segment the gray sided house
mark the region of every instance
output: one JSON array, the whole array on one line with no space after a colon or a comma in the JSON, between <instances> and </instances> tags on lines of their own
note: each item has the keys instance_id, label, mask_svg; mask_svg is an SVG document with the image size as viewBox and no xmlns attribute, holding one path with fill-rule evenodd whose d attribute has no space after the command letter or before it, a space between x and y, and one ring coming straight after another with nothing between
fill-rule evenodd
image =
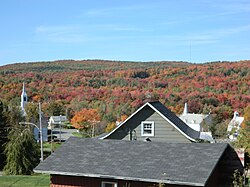
<instances>
[{"instance_id":1,"label":"gray sided house","mask_svg":"<svg viewBox=\"0 0 250 187\"><path fill-rule=\"evenodd\" d=\"M75 137L71 137L66 142L33 170L38 173L45 173L50 174L50 178L51 182L50 187L70 187L74 186L81 187L156 187L160 183L164 183L166 187L188 187L192 186L209 187L225 187L230 186L234 170L242 171L242 166L240 161L233 149L228 144L184 143L151 142L135 141L107 140L102 140L94 138L90 138L84 139Z\"/></svg>"},{"instance_id":2,"label":"gray sided house","mask_svg":"<svg viewBox=\"0 0 250 187\"><path fill-rule=\"evenodd\" d=\"M155 102L148 102L145 104L129 117L110 133L100 138L103 139L112 139L127 140L154 141L163 142L184 143L188 143L197 141L200 137L200 132L196 131L191 128L184 122L172 112L168 109L162 104L157 101Z\"/></svg>"}]
</instances>

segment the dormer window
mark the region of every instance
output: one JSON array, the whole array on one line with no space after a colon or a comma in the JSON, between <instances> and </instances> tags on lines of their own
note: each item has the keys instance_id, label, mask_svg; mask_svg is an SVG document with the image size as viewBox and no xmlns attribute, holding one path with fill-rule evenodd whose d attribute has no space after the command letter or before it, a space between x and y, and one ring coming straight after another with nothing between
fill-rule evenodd
<instances>
[{"instance_id":1,"label":"dormer window","mask_svg":"<svg viewBox=\"0 0 250 187\"><path fill-rule=\"evenodd\" d=\"M154 122L152 121L145 121L141 122L141 136L154 136Z\"/></svg>"}]
</instances>

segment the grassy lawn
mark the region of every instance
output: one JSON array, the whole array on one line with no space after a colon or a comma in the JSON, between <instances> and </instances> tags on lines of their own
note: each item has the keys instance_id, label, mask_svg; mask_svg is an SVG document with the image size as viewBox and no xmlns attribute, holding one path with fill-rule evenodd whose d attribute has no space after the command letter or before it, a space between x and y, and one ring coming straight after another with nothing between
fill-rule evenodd
<instances>
[{"instance_id":1,"label":"grassy lawn","mask_svg":"<svg viewBox=\"0 0 250 187\"><path fill-rule=\"evenodd\" d=\"M84 136L82 134L77 132L73 132L72 134L73 136L82 138Z\"/></svg>"},{"instance_id":2,"label":"grassy lawn","mask_svg":"<svg viewBox=\"0 0 250 187\"><path fill-rule=\"evenodd\" d=\"M90 136L89 135L85 133L73 132L72 135L76 137L83 138L89 138Z\"/></svg>"},{"instance_id":3,"label":"grassy lawn","mask_svg":"<svg viewBox=\"0 0 250 187\"><path fill-rule=\"evenodd\" d=\"M45 142L44 144L43 142L43 147L45 151L49 151L50 153L51 149L51 143L47 142ZM52 145L53 143L53 148L56 149L59 147L60 147L61 143L59 142L53 142Z\"/></svg>"},{"instance_id":4,"label":"grassy lawn","mask_svg":"<svg viewBox=\"0 0 250 187\"><path fill-rule=\"evenodd\" d=\"M50 183L50 179L49 175L34 175L30 176L26 175L17 175L15 176L0 176L0 186L3 187L49 187Z\"/></svg>"}]
</instances>

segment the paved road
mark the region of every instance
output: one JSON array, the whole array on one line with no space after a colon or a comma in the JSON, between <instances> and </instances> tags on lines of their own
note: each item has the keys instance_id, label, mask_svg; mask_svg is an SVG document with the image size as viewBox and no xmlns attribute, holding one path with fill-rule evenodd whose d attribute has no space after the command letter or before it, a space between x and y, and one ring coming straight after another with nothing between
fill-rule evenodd
<instances>
[{"instance_id":1,"label":"paved road","mask_svg":"<svg viewBox=\"0 0 250 187\"><path fill-rule=\"evenodd\" d=\"M74 135L72 135L73 132L77 132L77 130L75 129L67 129L61 128L61 138L62 140L66 140L70 137ZM54 128L53 131L53 135L56 135L59 140L60 138L60 128Z\"/></svg>"}]
</instances>

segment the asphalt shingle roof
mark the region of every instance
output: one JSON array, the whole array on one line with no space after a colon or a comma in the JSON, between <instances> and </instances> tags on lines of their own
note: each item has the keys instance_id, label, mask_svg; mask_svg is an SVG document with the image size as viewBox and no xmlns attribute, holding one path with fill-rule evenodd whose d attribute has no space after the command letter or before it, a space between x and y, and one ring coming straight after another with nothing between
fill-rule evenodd
<instances>
[{"instance_id":1,"label":"asphalt shingle roof","mask_svg":"<svg viewBox=\"0 0 250 187\"><path fill-rule=\"evenodd\" d=\"M174 143L152 142L130 141L112 140L84 139L72 137L59 148L50 156L46 160L42 162L35 168L34 172L66 175L79 176L100 177L129 180L135 180L153 182L162 182L172 184L185 184L190 185L203 186L206 182L226 148L228 144L192 144Z\"/></svg>"}]
</instances>

